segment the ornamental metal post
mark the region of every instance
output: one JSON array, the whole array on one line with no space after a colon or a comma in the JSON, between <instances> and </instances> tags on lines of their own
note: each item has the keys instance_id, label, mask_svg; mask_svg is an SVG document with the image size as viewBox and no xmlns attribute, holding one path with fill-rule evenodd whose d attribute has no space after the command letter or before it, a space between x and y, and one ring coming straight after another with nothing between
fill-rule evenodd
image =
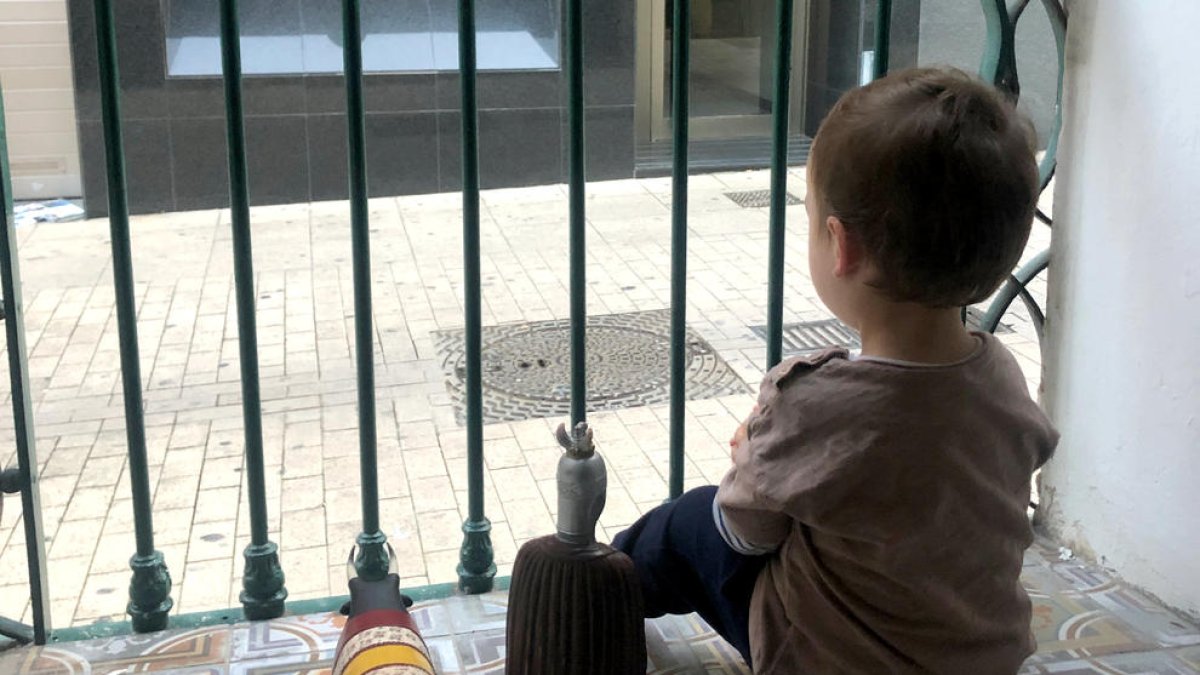
<instances>
[{"instance_id":1,"label":"ornamental metal post","mask_svg":"<svg viewBox=\"0 0 1200 675\"><path fill-rule=\"evenodd\" d=\"M0 91L0 230L0 285L3 291L3 319L7 346L18 475L28 572L33 629L20 625L0 626L4 634L41 645L46 643L51 621L49 610L49 593L38 476L39 471L30 394L30 381L25 340L23 304L7 149L3 95Z\"/></svg>"},{"instance_id":2,"label":"ornamental metal post","mask_svg":"<svg viewBox=\"0 0 1200 675\"><path fill-rule=\"evenodd\" d=\"M147 632L165 629L173 602L170 596L171 578L162 555L155 547L144 422L134 288L127 195L126 172L121 121L118 66L112 0L94 0L98 51L99 83L106 161L112 256L128 450L129 469L137 547L130 563L133 573L127 610L136 632Z\"/></svg>"},{"instance_id":3,"label":"ornamental metal post","mask_svg":"<svg viewBox=\"0 0 1200 675\"><path fill-rule=\"evenodd\" d=\"M769 219L767 367L772 368L782 360L782 341L784 294L784 264L785 260L788 153L788 146L794 0L778 0L773 111L773 131Z\"/></svg>"},{"instance_id":4,"label":"ornamental metal post","mask_svg":"<svg viewBox=\"0 0 1200 675\"><path fill-rule=\"evenodd\" d=\"M877 79L886 75L889 71L890 51L890 28L892 12L892 0L877 0L877 11L875 22L873 61L873 79Z\"/></svg>"},{"instance_id":5,"label":"ornamental metal post","mask_svg":"<svg viewBox=\"0 0 1200 675\"><path fill-rule=\"evenodd\" d=\"M280 564L277 545L269 540L265 480L261 401L255 302L255 290L243 106L242 73L237 0L220 0L221 35L225 92L232 231L245 447L245 456L251 527L251 541L244 551L243 591L239 594L245 616L251 620L264 620L282 616L287 595L284 573Z\"/></svg>"},{"instance_id":6,"label":"ornamental metal post","mask_svg":"<svg viewBox=\"0 0 1200 675\"><path fill-rule=\"evenodd\" d=\"M586 276L585 151L583 67L584 52L582 22L582 0L566 0L566 42L568 138L568 214L569 226L571 357L571 428L586 420L587 410L586 335L587 331Z\"/></svg>"},{"instance_id":7,"label":"ornamental metal post","mask_svg":"<svg viewBox=\"0 0 1200 675\"><path fill-rule=\"evenodd\" d=\"M462 527L464 535L457 572L461 591L474 594L492 590L496 569L490 536L491 524L485 514L482 385L482 356L480 217L478 127L478 110L476 94L476 46L474 0L459 0L459 60L461 88L463 199L463 234L465 322L468 516Z\"/></svg>"},{"instance_id":8,"label":"ornamental metal post","mask_svg":"<svg viewBox=\"0 0 1200 675\"><path fill-rule=\"evenodd\" d=\"M358 576L366 580L380 580L388 574L389 558L386 535L380 530L378 476L374 348L370 245L362 61L361 0L342 0L343 43L347 112L353 279L355 307L355 339L362 512L363 528L357 539L358 550L355 565Z\"/></svg>"},{"instance_id":9,"label":"ornamental metal post","mask_svg":"<svg viewBox=\"0 0 1200 675\"><path fill-rule=\"evenodd\" d=\"M672 32L672 116L673 128L671 313L670 344L669 459L668 487L669 499L673 500L682 495L684 481L686 338L688 192L690 95L689 90L691 25L689 0L674 0Z\"/></svg>"}]
</instances>

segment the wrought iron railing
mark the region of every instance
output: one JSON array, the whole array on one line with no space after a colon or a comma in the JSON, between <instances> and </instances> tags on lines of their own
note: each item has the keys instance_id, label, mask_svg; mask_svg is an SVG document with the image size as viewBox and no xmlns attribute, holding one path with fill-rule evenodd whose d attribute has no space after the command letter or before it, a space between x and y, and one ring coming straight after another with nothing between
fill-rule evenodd
<instances>
[{"instance_id":1,"label":"wrought iron railing","mask_svg":"<svg viewBox=\"0 0 1200 675\"><path fill-rule=\"evenodd\" d=\"M32 627L0 617L0 634L25 642L45 643L49 632L48 583L40 497L38 487L35 442L24 324L24 307L22 299L15 227L6 135L4 131L5 110L2 91L0 93L0 227L0 283L2 287L5 312L4 318L14 424L14 440L18 462L16 478L21 495L31 609ZM6 471L4 492L8 492L14 475Z\"/></svg>"},{"instance_id":2,"label":"wrought iron railing","mask_svg":"<svg viewBox=\"0 0 1200 675\"><path fill-rule=\"evenodd\" d=\"M1018 22L1024 14L1031 0L981 0L987 27L987 42L979 75L1002 90L1015 103L1021 94L1016 59L1016 39ZM1037 254L1012 274L996 295L980 322L981 329L991 332L996 331L1002 317L1019 297L1030 316L1041 345L1045 319L1044 311L1028 289L1030 283L1048 268L1051 254L1048 249ZM1067 16L1060 0L1041 0L1053 34L1057 60L1057 79L1053 122L1047 138L1047 146L1039 165L1040 184L1043 191L1049 186L1056 168L1058 140L1062 122L1061 110L1063 79L1065 71L1065 44ZM1036 212L1038 220L1052 227L1052 217L1039 208Z\"/></svg>"},{"instance_id":3,"label":"wrought iron railing","mask_svg":"<svg viewBox=\"0 0 1200 675\"><path fill-rule=\"evenodd\" d=\"M112 0L94 0L114 279L135 537L127 612L131 622L51 631L47 572L17 252L0 97L0 262L18 470L4 478L21 492L33 625L0 618L0 634L35 643L130 631L145 631L333 609L344 597L289 603L277 545L269 540L255 302L249 182L247 178L237 0L219 0L227 130L231 218L251 539L246 551L240 609L170 617L172 581L162 554L155 547L140 371L118 65ZM481 366L480 192L474 0L458 0L461 81L468 503L457 582L408 590L418 600L456 592L479 593L507 586L507 579L496 579L484 493L484 449ZM353 272L362 520L354 566L361 577L377 578L387 573L388 545L380 524L372 315L370 245L363 96L361 0L342 0ZM672 249L669 486L669 499L683 492L688 202L688 38L674 39ZM565 0L565 39L569 136L569 206L572 423L584 420L586 410L585 369L586 326L584 118L582 0ZM769 240L767 367L782 360L784 249L794 0L778 0ZM988 46L980 73L1015 99L1019 92L1015 56L1016 23L1029 1L982 0L988 31ZM1013 274L988 311L983 324L991 331L1018 296L1027 304L1040 336L1043 314L1026 287L1049 263L1044 252ZM874 76L887 73L891 1L877 0ZM1058 0L1042 0L1050 17L1058 48L1060 101L1065 15ZM1059 119L1057 115L1041 171L1043 188L1053 174ZM674 0L674 25L690 26L690 0Z\"/></svg>"}]
</instances>

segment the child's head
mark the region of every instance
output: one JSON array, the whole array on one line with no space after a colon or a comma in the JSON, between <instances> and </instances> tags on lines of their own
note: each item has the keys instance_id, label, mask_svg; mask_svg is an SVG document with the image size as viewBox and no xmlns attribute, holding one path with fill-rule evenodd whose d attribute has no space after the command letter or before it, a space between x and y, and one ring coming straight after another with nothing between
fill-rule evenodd
<instances>
[{"instance_id":1,"label":"child's head","mask_svg":"<svg viewBox=\"0 0 1200 675\"><path fill-rule=\"evenodd\" d=\"M936 308L957 307L981 301L992 293L1017 264L1030 232L1039 188L1031 125L996 89L957 70L915 69L898 72L845 94L826 117L816 137L809 163L810 268L819 294L836 314L853 314L852 295L870 292L878 298Z\"/></svg>"}]
</instances>

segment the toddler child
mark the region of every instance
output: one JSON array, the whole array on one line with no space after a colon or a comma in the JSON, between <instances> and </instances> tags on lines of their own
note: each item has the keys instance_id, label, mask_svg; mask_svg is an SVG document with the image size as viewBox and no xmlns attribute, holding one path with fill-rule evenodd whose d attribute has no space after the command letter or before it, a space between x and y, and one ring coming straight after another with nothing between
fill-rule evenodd
<instances>
[{"instance_id":1,"label":"toddler child","mask_svg":"<svg viewBox=\"0 0 1200 675\"><path fill-rule=\"evenodd\" d=\"M1027 513L1031 474L1052 455L1058 435L1033 400L1014 357L991 335L970 332L961 324L960 307L987 299L1017 264L1030 232L1039 187L1029 124L995 89L956 70L924 69L898 72L843 95L818 130L807 169L810 277L830 311L861 334L861 356L834 350L780 364L764 378L755 410L731 442L733 466L718 487L699 488L647 514L613 542L637 564L649 615L697 612L740 652L758 673L882 673L1013 674L1036 648L1030 631L1031 603L1019 580L1024 552L1034 539Z\"/></svg>"}]
</instances>

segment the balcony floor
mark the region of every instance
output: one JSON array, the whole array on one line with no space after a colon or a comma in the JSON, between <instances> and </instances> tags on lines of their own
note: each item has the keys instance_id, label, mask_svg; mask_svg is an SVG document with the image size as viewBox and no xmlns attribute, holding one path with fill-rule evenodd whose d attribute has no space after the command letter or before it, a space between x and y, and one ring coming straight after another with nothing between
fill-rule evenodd
<instances>
[{"instance_id":1,"label":"balcony floor","mask_svg":"<svg viewBox=\"0 0 1200 675\"><path fill-rule=\"evenodd\" d=\"M173 578L176 611L187 613L236 607L249 522L242 462L243 435L229 212L216 210L135 217L132 230L155 536ZM26 226L18 230L50 586L52 625L62 627L122 618L134 540L107 224L104 220ZM253 214L270 537L280 545L291 599L320 598L342 592L343 562L358 530L359 508L352 290L347 202L255 207ZM465 435L448 392L440 335L463 328L460 194L371 200L382 525L391 543L405 556L400 572L406 587L453 581L466 506ZM688 487L718 481L729 466L727 438L749 411L765 358L764 341L751 329L766 322L767 209L740 208L725 193L768 188L767 171L693 176L691 194L688 326L722 358L744 391L687 403L685 480ZM563 185L484 192L482 226L484 326L566 319L569 315L567 212ZM662 311L670 300L670 179L592 183L588 189L589 310L594 316ZM556 448L551 432L561 417L489 424L486 428L486 502L500 574L508 574L520 543L553 530ZM656 404L590 415L599 447L610 463L610 492L599 535L605 541L667 496L667 407ZM785 322L828 319L808 279L805 207L788 206ZM24 538L17 501L9 501L0 524L0 615L29 621ZM1000 337L1012 348L1036 389L1040 356L1033 331L1020 310L1005 319L1014 329ZM0 413L0 463L13 465L12 416ZM804 198L803 167L789 175L789 191ZM1038 225L1029 251L1047 246L1049 229Z\"/></svg>"},{"instance_id":2,"label":"balcony floor","mask_svg":"<svg viewBox=\"0 0 1200 675\"><path fill-rule=\"evenodd\" d=\"M1041 541L1027 554L1023 580L1034 600L1034 629L1041 649L1023 668L1022 673L1182 674L1200 672L1200 628L1099 569L1071 560L1061 560L1059 551ZM0 652L0 670L6 673L50 675L90 672L95 674L155 670L182 673L329 673L343 619L335 613L282 618L271 622L167 632L142 637L120 637ZM439 673L503 673L506 593L454 598L418 604L413 613L426 639ZM709 675L750 673L731 648L695 616L677 616L647 622L649 673L703 673Z\"/></svg>"}]
</instances>

